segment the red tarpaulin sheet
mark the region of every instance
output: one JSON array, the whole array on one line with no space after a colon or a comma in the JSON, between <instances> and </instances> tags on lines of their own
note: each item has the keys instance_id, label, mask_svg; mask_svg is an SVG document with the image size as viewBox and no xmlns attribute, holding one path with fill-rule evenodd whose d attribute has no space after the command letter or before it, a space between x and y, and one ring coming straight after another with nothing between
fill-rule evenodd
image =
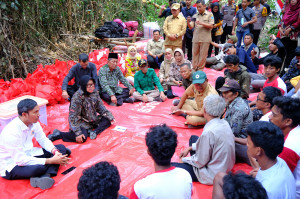
<instances>
[{"instance_id":1,"label":"red tarpaulin sheet","mask_svg":"<svg viewBox=\"0 0 300 199\"><path fill-rule=\"evenodd\" d=\"M122 180L121 185L120 194L127 196L130 194L133 184L138 180L153 172L154 168L153 162L146 152L145 135L150 126L158 124L165 123L177 132L178 136L178 146L172 160L175 162L179 161L178 157L181 151L188 146L188 141L191 135L201 135L203 129L189 129L184 124L184 117L169 115L172 104L172 100L169 99L163 103L155 102L147 103L137 102L133 104L124 104L120 107L105 106L112 112L116 119L116 125L128 128L124 133L113 130L113 126L101 133L96 140L87 140L84 144L70 143L64 143L59 140L54 142L54 144L60 144L62 143L72 150L71 159L69 166L60 166L57 177L54 177L55 183L51 189L46 190L42 190L38 188L32 188L28 180L18 180L10 181L0 178L0 188L1 198L77 198L77 183L84 169L100 161L109 161L115 164L118 168ZM69 103L65 103L47 107L48 125L45 129L46 134L56 128L67 131L68 129L68 113ZM213 186L202 185L199 183L193 183L193 199L206 199L211 198ZM219 76L223 76L223 72L219 72L205 68L209 81L213 86L215 79ZM237 163L232 171L243 170L250 173L251 168L244 163ZM78 167L66 175L60 173L73 166ZM257 94L251 94L253 100Z\"/></svg>"}]
</instances>

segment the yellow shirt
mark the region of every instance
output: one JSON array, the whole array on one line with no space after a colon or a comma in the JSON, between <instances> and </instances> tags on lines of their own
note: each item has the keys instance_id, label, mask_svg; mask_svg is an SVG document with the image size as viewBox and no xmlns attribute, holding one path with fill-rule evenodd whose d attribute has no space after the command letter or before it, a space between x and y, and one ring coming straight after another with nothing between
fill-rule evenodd
<instances>
[{"instance_id":1,"label":"yellow shirt","mask_svg":"<svg viewBox=\"0 0 300 199\"><path fill-rule=\"evenodd\" d=\"M205 27L201 25L197 25L194 21L190 23L194 23L194 27L193 40L192 42L196 43L197 42L210 42L212 41L211 34L211 29L205 28ZM214 17L212 13L206 10L205 11L203 14L196 13L198 14L193 15L193 18L196 18L196 21L198 21L209 24L214 24Z\"/></svg>"},{"instance_id":2,"label":"yellow shirt","mask_svg":"<svg viewBox=\"0 0 300 199\"><path fill-rule=\"evenodd\" d=\"M166 36L166 38L164 44L166 45L181 46L182 44L182 36L185 34L187 25L186 23L186 19L183 16L179 15L175 18L171 15L166 18L164 24L163 29ZM168 36L172 35L177 33L178 37L177 39L173 41L169 40Z\"/></svg>"},{"instance_id":3,"label":"yellow shirt","mask_svg":"<svg viewBox=\"0 0 300 199\"><path fill-rule=\"evenodd\" d=\"M296 86L300 80L300 76L297 76L293 78L290 80L290 83L294 86L292 87L296 87Z\"/></svg>"},{"instance_id":4,"label":"yellow shirt","mask_svg":"<svg viewBox=\"0 0 300 199\"><path fill-rule=\"evenodd\" d=\"M187 94L188 98L194 97L197 105L198 110L202 110L203 105L203 101L205 97L211 94L218 94L216 90L208 83L207 82L207 86L205 90L201 93L197 91L194 85L195 84L192 84L186 89L185 94Z\"/></svg>"}]
</instances>

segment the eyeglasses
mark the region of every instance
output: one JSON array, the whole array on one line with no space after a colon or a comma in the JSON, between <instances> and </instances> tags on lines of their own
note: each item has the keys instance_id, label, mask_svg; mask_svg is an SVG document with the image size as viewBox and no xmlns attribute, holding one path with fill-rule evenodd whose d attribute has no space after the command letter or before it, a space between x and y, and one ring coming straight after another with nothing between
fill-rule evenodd
<instances>
[{"instance_id":1,"label":"eyeglasses","mask_svg":"<svg viewBox=\"0 0 300 199\"><path fill-rule=\"evenodd\" d=\"M259 101L266 102L266 101L259 98L259 96L257 96L257 101Z\"/></svg>"},{"instance_id":2,"label":"eyeglasses","mask_svg":"<svg viewBox=\"0 0 300 199\"><path fill-rule=\"evenodd\" d=\"M89 88L94 87L96 85L93 83L91 84L87 84L86 87Z\"/></svg>"}]
</instances>

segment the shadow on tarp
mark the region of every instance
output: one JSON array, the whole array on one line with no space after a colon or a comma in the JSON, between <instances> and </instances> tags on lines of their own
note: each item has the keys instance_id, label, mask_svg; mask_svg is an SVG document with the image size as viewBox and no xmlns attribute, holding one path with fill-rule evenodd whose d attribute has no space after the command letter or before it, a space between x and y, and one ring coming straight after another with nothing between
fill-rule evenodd
<instances>
[{"instance_id":1,"label":"shadow on tarp","mask_svg":"<svg viewBox=\"0 0 300 199\"><path fill-rule=\"evenodd\" d=\"M62 197L67 198L77 198L77 183L84 169L100 161L108 161L114 163L118 168L122 179L120 193L128 197L136 181L154 172L154 167L153 162L146 152L145 135L149 128L153 125L165 123L174 129L178 135L178 146L172 159L173 163L179 161L179 153L187 146L190 135L201 135L203 129L189 129L184 124L184 117L169 115L172 104L172 99L162 103L157 102L145 103L139 102L132 104L124 104L120 107L105 106L112 112L116 119L117 125L128 128L124 133L113 130L113 126L101 133L96 140L87 140L84 144L68 143L64 143L72 151L70 164L66 166L61 166L56 177L54 186L50 189L46 190L42 190L38 188L32 188L28 180L20 180L10 181L0 178L0 186L1 198L58 198ZM68 114L69 102L61 105L56 105L47 107L48 123L48 127L44 127L46 134L56 128L67 131L68 129ZM193 199L207 198L211 198L212 190L212 186L202 185L199 183L193 183ZM250 173L251 168L245 164L236 164L233 170L243 170ZM60 173L73 166L77 168L64 176ZM61 139L53 143L58 144L63 143Z\"/></svg>"}]
</instances>

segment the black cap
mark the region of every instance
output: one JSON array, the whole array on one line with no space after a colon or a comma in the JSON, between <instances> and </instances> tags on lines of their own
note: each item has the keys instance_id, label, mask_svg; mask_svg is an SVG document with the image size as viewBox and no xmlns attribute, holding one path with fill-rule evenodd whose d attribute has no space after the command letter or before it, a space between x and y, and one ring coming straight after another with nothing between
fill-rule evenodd
<instances>
[{"instance_id":1,"label":"black cap","mask_svg":"<svg viewBox=\"0 0 300 199\"><path fill-rule=\"evenodd\" d=\"M113 58L114 59L118 59L118 54L116 53L109 53L108 58L108 59Z\"/></svg>"}]
</instances>

